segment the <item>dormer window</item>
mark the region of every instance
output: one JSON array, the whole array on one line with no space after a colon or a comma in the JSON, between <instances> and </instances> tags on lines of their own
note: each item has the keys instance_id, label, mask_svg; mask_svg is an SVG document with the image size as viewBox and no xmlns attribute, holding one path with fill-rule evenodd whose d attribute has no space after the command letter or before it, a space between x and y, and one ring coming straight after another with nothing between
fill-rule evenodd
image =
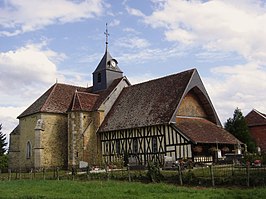
<instances>
[{"instance_id":1,"label":"dormer window","mask_svg":"<svg viewBox=\"0 0 266 199\"><path fill-rule=\"evenodd\" d=\"M98 83L101 83L102 78L101 73L98 73L97 80Z\"/></svg>"}]
</instances>

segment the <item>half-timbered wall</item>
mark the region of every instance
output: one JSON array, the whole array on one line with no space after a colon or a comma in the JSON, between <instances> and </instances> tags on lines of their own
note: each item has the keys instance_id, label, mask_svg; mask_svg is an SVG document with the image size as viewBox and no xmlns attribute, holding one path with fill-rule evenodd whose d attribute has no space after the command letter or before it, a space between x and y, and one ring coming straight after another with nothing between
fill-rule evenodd
<instances>
[{"instance_id":1,"label":"half-timbered wall","mask_svg":"<svg viewBox=\"0 0 266 199\"><path fill-rule=\"evenodd\" d=\"M136 157L140 165L146 165L150 161L159 161L160 164L163 164L164 156L170 156L176 159L181 158L187 159L192 157L191 146L187 139L182 136L178 131L169 125L161 125L157 126L151 126L147 127L130 129L116 131L106 132L101 133L102 154L106 162L115 162L117 158L123 156L127 155L129 157Z\"/></svg>"}]
</instances>

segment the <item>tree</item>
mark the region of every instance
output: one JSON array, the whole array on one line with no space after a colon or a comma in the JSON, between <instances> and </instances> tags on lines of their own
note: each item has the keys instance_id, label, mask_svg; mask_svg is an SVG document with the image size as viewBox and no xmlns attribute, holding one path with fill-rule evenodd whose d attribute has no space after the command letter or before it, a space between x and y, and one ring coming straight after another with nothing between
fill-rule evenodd
<instances>
[{"instance_id":1,"label":"tree","mask_svg":"<svg viewBox=\"0 0 266 199\"><path fill-rule=\"evenodd\" d=\"M0 124L0 156L3 156L5 154L6 150L6 148L5 148L7 145L6 138L4 134L3 134L1 130L2 130L2 124Z\"/></svg>"},{"instance_id":2,"label":"tree","mask_svg":"<svg viewBox=\"0 0 266 199\"><path fill-rule=\"evenodd\" d=\"M225 124L225 129L232 134L238 139L242 142L246 144L249 152L255 152L256 147L255 144L250 135L249 130L244 117L240 109L236 108L234 112L233 118L229 118Z\"/></svg>"}]
</instances>

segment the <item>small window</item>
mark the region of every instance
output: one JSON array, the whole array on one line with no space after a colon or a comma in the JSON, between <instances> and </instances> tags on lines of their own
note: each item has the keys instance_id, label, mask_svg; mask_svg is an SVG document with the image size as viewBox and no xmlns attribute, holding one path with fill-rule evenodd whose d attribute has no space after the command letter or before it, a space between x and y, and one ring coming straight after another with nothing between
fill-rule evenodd
<instances>
[{"instance_id":1,"label":"small window","mask_svg":"<svg viewBox=\"0 0 266 199\"><path fill-rule=\"evenodd\" d=\"M108 149L109 145L108 147L108 142L106 142L105 145L105 152L108 153L109 151Z\"/></svg>"},{"instance_id":2,"label":"small window","mask_svg":"<svg viewBox=\"0 0 266 199\"><path fill-rule=\"evenodd\" d=\"M157 153L157 139L158 138L154 137L152 139L152 151L153 153Z\"/></svg>"},{"instance_id":3,"label":"small window","mask_svg":"<svg viewBox=\"0 0 266 199\"><path fill-rule=\"evenodd\" d=\"M97 80L98 83L100 83L102 78L101 73L98 73Z\"/></svg>"},{"instance_id":4,"label":"small window","mask_svg":"<svg viewBox=\"0 0 266 199\"><path fill-rule=\"evenodd\" d=\"M136 154L138 153L138 140L137 139L133 139L133 153Z\"/></svg>"},{"instance_id":5,"label":"small window","mask_svg":"<svg viewBox=\"0 0 266 199\"><path fill-rule=\"evenodd\" d=\"M31 144L28 140L26 148L26 158L29 159L31 158L32 154L32 149Z\"/></svg>"},{"instance_id":6,"label":"small window","mask_svg":"<svg viewBox=\"0 0 266 199\"><path fill-rule=\"evenodd\" d=\"M120 141L118 139L116 142L116 153L119 154L120 154Z\"/></svg>"}]
</instances>

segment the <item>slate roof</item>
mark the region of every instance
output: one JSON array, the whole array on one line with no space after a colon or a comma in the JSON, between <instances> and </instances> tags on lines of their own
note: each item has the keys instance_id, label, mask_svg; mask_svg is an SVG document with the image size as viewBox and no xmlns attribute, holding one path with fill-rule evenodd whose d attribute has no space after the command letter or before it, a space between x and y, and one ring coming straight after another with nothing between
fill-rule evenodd
<instances>
[{"instance_id":1,"label":"slate roof","mask_svg":"<svg viewBox=\"0 0 266 199\"><path fill-rule=\"evenodd\" d=\"M175 126L187 137L193 142L196 143L218 143L216 142L223 144L235 144L242 143L231 134L222 128L222 127L218 126L211 122L203 118L191 118L185 117L187 118L178 118L177 117Z\"/></svg>"},{"instance_id":2,"label":"slate roof","mask_svg":"<svg viewBox=\"0 0 266 199\"><path fill-rule=\"evenodd\" d=\"M100 128L98 132L103 132L108 131L125 129L139 127L161 124L169 123L177 107L192 76L195 69L191 69L180 73L161 78L138 84L124 88L120 95L116 101L112 108L107 115Z\"/></svg>"},{"instance_id":3,"label":"slate roof","mask_svg":"<svg viewBox=\"0 0 266 199\"><path fill-rule=\"evenodd\" d=\"M112 70L117 71L122 73L121 69L117 66L114 68L105 68L108 66L108 62L111 60L113 60L118 64L117 60L113 58L112 57L109 52L107 48L106 49L105 53L97 67L93 73L100 72L107 69L108 70Z\"/></svg>"},{"instance_id":4,"label":"slate roof","mask_svg":"<svg viewBox=\"0 0 266 199\"><path fill-rule=\"evenodd\" d=\"M266 125L266 114L264 114L254 109L252 111L245 116L245 120L246 120L248 126L255 126Z\"/></svg>"},{"instance_id":5,"label":"slate roof","mask_svg":"<svg viewBox=\"0 0 266 199\"><path fill-rule=\"evenodd\" d=\"M122 79L123 78L115 79L112 84L105 90L101 92L94 94L92 92L92 87L84 88L86 87L80 87L71 85L56 83L50 88L40 97L21 114L18 117L18 119L26 116L41 112L46 113L58 113L65 114L69 111L75 111L79 110L88 111L96 110Z\"/></svg>"}]
</instances>

